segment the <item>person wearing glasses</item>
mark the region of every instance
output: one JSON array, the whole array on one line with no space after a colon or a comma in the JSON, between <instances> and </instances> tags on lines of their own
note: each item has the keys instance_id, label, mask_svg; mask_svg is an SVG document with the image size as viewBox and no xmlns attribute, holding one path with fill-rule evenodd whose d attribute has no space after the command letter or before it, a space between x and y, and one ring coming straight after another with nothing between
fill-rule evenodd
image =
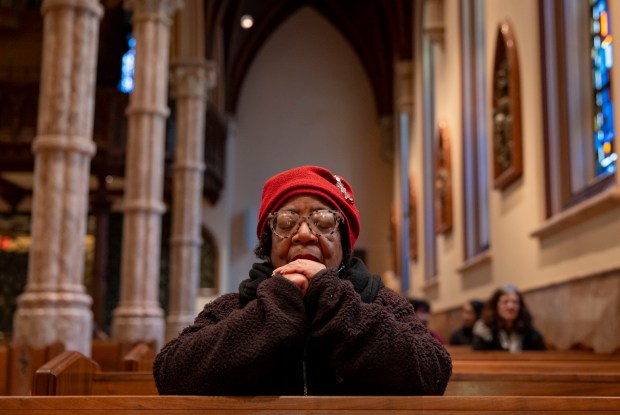
<instances>
[{"instance_id":1,"label":"person wearing glasses","mask_svg":"<svg viewBox=\"0 0 620 415\"><path fill-rule=\"evenodd\" d=\"M452 372L451 358L443 346L432 337L405 297L383 286L379 277L371 274L362 261L351 255L361 228L352 188L344 178L318 166L302 166L275 175L264 184L257 228L258 245L254 252L262 262L255 263L236 293L225 294L205 306L193 323L161 349L154 362L154 378L160 394L229 395L442 395Z\"/></svg>"}]
</instances>

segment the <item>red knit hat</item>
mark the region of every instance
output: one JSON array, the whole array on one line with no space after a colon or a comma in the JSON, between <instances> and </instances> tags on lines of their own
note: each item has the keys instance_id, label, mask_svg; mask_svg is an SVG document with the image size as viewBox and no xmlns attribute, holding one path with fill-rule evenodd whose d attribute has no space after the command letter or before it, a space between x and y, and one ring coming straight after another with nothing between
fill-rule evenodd
<instances>
[{"instance_id":1,"label":"red knit hat","mask_svg":"<svg viewBox=\"0 0 620 415\"><path fill-rule=\"evenodd\" d=\"M314 166L302 166L279 173L267 180L264 185L261 204L258 217L257 234L259 240L267 223L269 214L276 211L285 201L294 196L301 195L312 195L317 196L329 202L343 214L348 231L351 251L352 250L360 231L359 213L355 205L352 188L342 177L335 175L325 168Z\"/></svg>"}]
</instances>

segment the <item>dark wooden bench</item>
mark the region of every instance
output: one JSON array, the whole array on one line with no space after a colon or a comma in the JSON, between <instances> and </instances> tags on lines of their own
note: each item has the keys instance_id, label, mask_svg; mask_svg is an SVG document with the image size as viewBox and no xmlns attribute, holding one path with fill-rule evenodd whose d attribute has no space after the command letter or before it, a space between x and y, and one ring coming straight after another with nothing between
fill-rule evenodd
<instances>
[{"instance_id":1,"label":"dark wooden bench","mask_svg":"<svg viewBox=\"0 0 620 415\"><path fill-rule=\"evenodd\" d=\"M484 362L466 361L480 366L471 366L468 371L463 371L460 362L455 362L455 369L445 395L452 396L570 396L578 395L593 396L620 396L620 373L595 371L567 372L563 362L526 362L525 368L542 363L543 368L529 367L529 370L497 371L497 361ZM126 372L102 372L96 362L76 352L67 351L53 359L35 373L33 395L54 395L58 396L75 395L156 395L157 391L151 371ZM559 371L549 370L549 364L558 366L565 369Z\"/></svg>"},{"instance_id":2,"label":"dark wooden bench","mask_svg":"<svg viewBox=\"0 0 620 415\"><path fill-rule=\"evenodd\" d=\"M120 342L112 340L105 340L93 339L91 351L91 358L98 363L102 371L119 371L123 370L123 356L127 353L128 349L127 346Z\"/></svg>"},{"instance_id":3,"label":"dark wooden bench","mask_svg":"<svg viewBox=\"0 0 620 415\"><path fill-rule=\"evenodd\" d=\"M152 371L153 364L156 354L156 352L153 345L145 343L138 343L131 348L123 357L123 369L126 371L138 372L139 371Z\"/></svg>"},{"instance_id":4,"label":"dark wooden bench","mask_svg":"<svg viewBox=\"0 0 620 415\"><path fill-rule=\"evenodd\" d=\"M336 397L279 397L275 396L235 397L163 396L82 396L76 397L0 397L0 408L3 415L91 415L95 414L118 415L146 414L151 415L243 415L276 414L315 415L338 414L346 415L425 414L441 415L474 414L504 415L559 414L571 415L587 413L603 413L607 415L620 415L620 397L516 397L512 396L478 397L447 396L439 397L392 397L380 396Z\"/></svg>"},{"instance_id":5,"label":"dark wooden bench","mask_svg":"<svg viewBox=\"0 0 620 415\"><path fill-rule=\"evenodd\" d=\"M495 351L470 351L455 352L452 349L453 367L453 375L446 391L446 395L465 396L491 396L495 395L534 396L584 395L589 396L620 396L620 362L615 355L604 355L578 351L559 352L555 351L510 353Z\"/></svg>"},{"instance_id":6,"label":"dark wooden bench","mask_svg":"<svg viewBox=\"0 0 620 415\"><path fill-rule=\"evenodd\" d=\"M9 394L9 358L8 343L4 342L0 344L0 395L4 396Z\"/></svg>"},{"instance_id":7,"label":"dark wooden bench","mask_svg":"<svg viewBox=\"0 0 620 415\"><path fill-rule=\"evenodd\" d=\"M6 342L0 345L0 395L29 395L31 391L32 377L36 369L63 351L64 346L59 343L44 347L38 348Z\"/></svg>"},{"instance_id":8,"label":"dark wooden bench","mask_svg":"<svg viewBox=\"0 0 620 415\"><path fill-rule=\"evenodd\" d=\"M579 374L545 373L524 374L466 373L454 373L444 394L448 396L588 396L620 396L620 374Z\"/></svg>"},{"instance_id":9,"label":"dark wooden bench","mask_svg":"<svg viewBox=\"0 0 620 415\"><path fill-rule=\"evenodd\" d=\"M98 363L75 351L65 351L39 368L34 374L32 395L66 396L71 395L157 395L157 391L151 371L130 372L124 371L102 371Z\"/></svg>"},{"instance_id":10,"label":"dark wooden bench","mask_svg":"<svg viewBox=\"0 0 620 415\"><path fill-rule=\"evenodd\" d=\"M593 361L620 361L620 353L609 354L597 353L587 351L568 350L532 351L524 351L512 353L504 351L478 351L474 350L469 347L455 346L446 346L453 360L492 360L525 361L529 360L538 361Z\"/></svg>"},{"instance_id":11,"label":"dark wooden bench","mask_svg":"<svg viewBox=\"0 0 620 415\"><path fill-rule=\"evenodd\" d=\"M156 354L154 345L142 342L133 344L114 341L112 340L93 340L91 358L98 363L102 371L122 371L126 370L131 371L150 371L152 368L152 364Z\"/></svg>"},{"instance_id":12,"label":"dark wooden bench","mask_svg":"<svg viewBox=\"0 0 620 415\"><path fill-rule=\"evenodd\" d=\"M556 373L573 374L577 373L584 374L599 373L620 374L620 361L589 360L585 361L563 360L539 361L529 360L522 361L514 360L459 360L453 359L453 373L493 373L516 374L541 374Z\"/></svg>"}]
</instances>

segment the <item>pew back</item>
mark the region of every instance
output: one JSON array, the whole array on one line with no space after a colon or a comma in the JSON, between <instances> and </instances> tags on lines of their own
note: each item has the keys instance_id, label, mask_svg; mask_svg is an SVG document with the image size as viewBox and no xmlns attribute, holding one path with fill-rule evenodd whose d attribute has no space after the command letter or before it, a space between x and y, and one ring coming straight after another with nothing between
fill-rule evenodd
<instances>
[{"instance_id":1,"label":"pew back","mask_svg":"<svg viewBox=\"0 0 620 415\"><path fill-rule=\"evenodd\" d=\"M11 343L4 343L0 349L0 373L0 394L5 395L28 395L31 393L32 381L32 377L36 369L55 356L64 350L64 346L60 343L55 343L49 346L37 348L24 345L18 345Z\"/></svg>"},{"instance_id":2,"label":"pew back","mask_svg":"<svg viewBox=\"0 0 620 415\"><path fill-rule=\"evenodd\" d=\"M34 374L32 395L89 395L92 389L93 376L95 372L101 371L99 365L94 361L75 351L65 351L40 367Z\"/></svg>"},{"instance_id":3,"label":"pew back","mask_svg":"<svg viewBox=\"0 0 620 415\"><path fill-rule=\"evenodd\" d=\"M102 371L118 371L123 370L123 358L128 348L120 342L112 340L105 340L93 339L91 353L92 359L98 363Z\"/></svg>"},{"instance_id":4,"label":"pew back","mask_svg":"<svg viewBox=\"0 0 620 415\"><path fill-rule=\"evenodd\" d=\"M138 343L127 352L123 357L124 370L136 372L141 371L152 371L153 364L156 354L154 346L146 343Z\"/></svg>"},{"instance_id":5,"label":"pew back","mask_svg":"<svg viewBox=\"0 0 620 415\"><path fill-rule=\"evenodd\" d=\"M100 366L94 360L90 359L75 351L66 351L45 364L35 372L34 377L32 394L41 396L50 395L60 396L81 395L157 395L157 391L151 371L135 372L105 372L100 370Z\"/></svg>"},{"instance_id":6,"label":"pew back","mask_svg":"<svg viewBox=\"0 0 620 415\"><path fill-rule=\"evenodd\" d=\"M446 392L450 396L570 396L575 395L598 396L620 396L620 371L614 362L587 361L568 362L558 361L532 361L502 362L497 360L483 361L465 360L454 362L454 371ZM35 374L33 395L158 395L151 370L130 372L110 372L101 371L97 363L76 352L65 352L42 367Z\"/></svg>"},{"instance_id":7,"label":"pew back","mask_svg":"<svg viewBox=\"0 0 620 415\"><path fill-rule=\"evenodd\" d=\"M446 348L454 360L490 360L513 361L554 361L558 360L565 361L620 361L620 353L608 354L590 352L592 351L572 350L529 351L514 352L514 353L503 351L482 351L474 350L468 346L447 346Z\"/></svg>"},{"instance_id":8,"label":"pew back","mask_svg":"<svg viewBox=\"0 0 620 415\"><path fill-rule=\"evenodd\" d=\"M454 373L444 394L448 396L569 396L620 396L620 374L559 374L555 373L539 374L510 374L476 373L471 374Z\"/></svg>"},{"instance_id":9,"label":"pew back","mask_svg":"<svg viewBox=\"0 0 620 415\"><path fill-rule=\"evenodd\" d=\"M524 361L498 360L453 360L453 373L481 373L530 374L565 373L569 374L582 373L603 373L620 374L620 361L574 361L570 360L538 361L528 360Z\"/></svg>"},{"instance_id":10,"label":"pew back","mask_svg":"<svg viewBox=\"0 0 620 415\"><path fill-rule=\"evenodd\" d=\"M331 414L352 415L403 414L408 413L442 415L451 415L467 413L484 414L522 415L535 413L572 415L580 413L604 413L608 415L620 415L620 398L612 397L450 397L389 397L383 396L371 397L367 396L349 397L338 396L322 397L266 397L262 396L250 397L146 396L92 396L88 397L0 397L0 405L3 415L91 415L95 413L104 413L108 415L133 415L137 414L162 415L181 415L188 414L221 415L292 414L320 415Z\"/></svg>"},{"instance_id":11,"label":"pew back","mask_svg":"<svg viewBox=\"0 0 620 415\"><path fill-rule=\"evenodd\" d=\"M92 359L98 363L102 371L150 371L156 354L154 344L140 342L135 344L126 343L110 340L102 340L94 339L92 345Z\"/></svg>"},{"instance_id":12,"label":"pew back","mask_svg":"<svg viewBox=\"0 0 620 415\"><path fill-rule=\"evenodd\" d=\"M8 343L0 343L0 396L8 395L9 391L9 381L8 383L9 375L9 360Z\"/></svg>"},{"instance_id":13,"label":"pew back","mask_svg":"<svg viewBox=\"0 0 620 415\"><path fill-rule=\"evenodd\" d=\"M498 351L474 351L467 349L449 348L453 361L453 375L446 391L447 395L467 396L471 395L486 396L516 395L521 396L552 396L569 395L606 396L620 396L620 361L616 355L606 355L583 351L540 351L513 353Z\"/></svg>"}]
</instances>

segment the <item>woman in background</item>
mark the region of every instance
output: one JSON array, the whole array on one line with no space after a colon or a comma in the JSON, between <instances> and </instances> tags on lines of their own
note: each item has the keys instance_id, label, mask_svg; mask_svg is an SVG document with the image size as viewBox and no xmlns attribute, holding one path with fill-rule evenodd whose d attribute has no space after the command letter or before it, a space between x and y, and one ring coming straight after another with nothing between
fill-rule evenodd
<instances>
[{"instance_id":1,"label":"woman in background","mask_svg":"<svg viewBox=\"0 0 620 415\"><path fill-rule=\"evenodd\" d=\"M473 328L476 321L480 318L483 307L483 302L476 300L470 300L463 305L462 310L462 327L452 333L449 339L449 345L471 345L473 340Z\"/></svg>"},{"instance_id":2,"label":"woman in background","mask_svg":"<svg viewBox=\"0 0 620 415\"><path fill-rule=\"evenodd\" d=\"M512 285L505 285L495 291L484 307L481 319L476 322L473 329L473 340L472 345L475 350L506 350L512 352L517 352L523 350L545 350L546 348L543 337L534 327L532 323L532 318L523 300L521 293Z\"/></svg>"}]
</instances>

